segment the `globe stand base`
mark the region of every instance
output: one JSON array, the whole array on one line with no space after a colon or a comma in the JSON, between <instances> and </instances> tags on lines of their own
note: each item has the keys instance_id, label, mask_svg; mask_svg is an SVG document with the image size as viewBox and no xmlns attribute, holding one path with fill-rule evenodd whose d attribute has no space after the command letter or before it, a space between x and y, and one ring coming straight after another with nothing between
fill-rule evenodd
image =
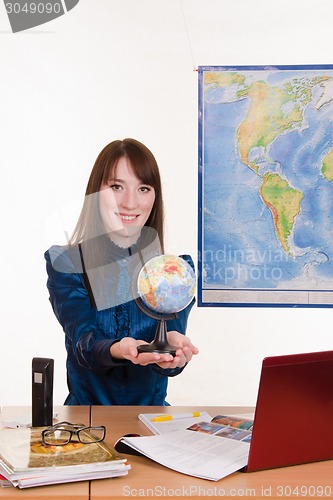
<instances>
[{"instance_id":1,"label":"globe stand base","mask_svg":"<svg viewBox=\"0 0 333 500\"><path fill-rule=\"evenodd\" d=\"M138 346L138 353L153 353L170 354L174 357L176 355L177 347L170 345L167 340L166 329L166 323L164 319L160 319L154 340L149 344L145 344Z\"/></svg>"},{"instance_id":2,"label":"globe stand base","mask_svg":"<svg viewBox=\"0 0 333 500\"><path fill-rule=\"evenodd\" d=\"M174 357L176 353L177 348L172 346L167 343L157 342L153 342L150 344L146 345L142 345L138 347L138 352L141 353L148 353L146 352L153 353L170 354Z\"/></svg>"}]
</instances>

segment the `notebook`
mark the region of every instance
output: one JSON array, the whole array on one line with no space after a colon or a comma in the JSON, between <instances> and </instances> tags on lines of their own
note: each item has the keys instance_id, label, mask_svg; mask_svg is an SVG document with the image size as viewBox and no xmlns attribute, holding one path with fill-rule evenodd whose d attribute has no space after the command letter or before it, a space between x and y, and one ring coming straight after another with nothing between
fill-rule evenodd
<instances>
[{"instance_id":1,"label":"notebook","mask_svg":"<svg viewBox=\"0 0 333 500\"><path fill-rule=\"evenodd\" d=\"M268 357L263 360L248 461L246 469L248 472L303 463L333 459L333 433L331 428L333 420L333 351L319 352Z\"/></svg>"}]
</instances>

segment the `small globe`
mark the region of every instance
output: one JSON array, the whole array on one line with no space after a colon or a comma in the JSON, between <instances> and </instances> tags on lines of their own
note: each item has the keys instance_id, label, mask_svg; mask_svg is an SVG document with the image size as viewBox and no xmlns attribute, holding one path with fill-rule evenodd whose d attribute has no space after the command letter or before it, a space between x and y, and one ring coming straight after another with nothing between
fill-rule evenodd
<instances>
[{"instance_id":1,"label":"small globe","mask_svg":"<svg viewBox=\"0 0 333 500\"><path fill-rule=\"evenodd\" d=\"M195 292L196 284L195 274L191 266L183 258L171 255L160 255L151 259L144 265L139 274L137 284L139 296L147 308L159 314L170 314L178 312L185 308L192 300Z\"/></svg>"}]
</instances>

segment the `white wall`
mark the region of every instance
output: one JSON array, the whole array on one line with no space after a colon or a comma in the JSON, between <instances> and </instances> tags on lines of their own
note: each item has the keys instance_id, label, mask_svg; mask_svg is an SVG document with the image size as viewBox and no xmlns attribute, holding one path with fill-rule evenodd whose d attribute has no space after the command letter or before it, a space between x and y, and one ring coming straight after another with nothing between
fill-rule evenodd
<instances>
[{"instance_id":1,"label":"white wall","mask_svg":"<svg viewBox=\"0 0 333 500\"><path fill-rule=\"evenodd\" d=\"M35 356L55 358L55 404L61 404L66 397L65 356L62 330L54 317L48 302L43 252L51 243L64 243L64 236L52 220L52 213L77 200L81 201L89 173L99 151L113 139L131 136L147 144L158 158L164 183L167 218L167 249L174 253L191 253L196 260L197 243L197 74L193 69L199 65L298 64L332 63L331 25L333 6L331 0L163 0L82 0L68 14L38 28L15 34L11 33L3 2L0 6L0 106L1 224L1 324L0 404L30 404L31 359ZM255 404L261 360L267 355L332 348L331 333L332 311L328 309L196 308L191 315L188 333L201 352L180 377L170 380L169 401L173 404Z\"/></svg>"}]
</instances>

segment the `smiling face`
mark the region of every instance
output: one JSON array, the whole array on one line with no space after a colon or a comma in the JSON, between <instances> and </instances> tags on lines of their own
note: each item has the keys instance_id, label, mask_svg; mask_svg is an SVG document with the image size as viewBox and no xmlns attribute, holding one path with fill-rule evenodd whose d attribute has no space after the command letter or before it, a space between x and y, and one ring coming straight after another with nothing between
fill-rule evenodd
<instances>
[{"instance_id":1,"label":"smiling face","mask_svg":"<svg viewBox=\"0 0 333 500\"><path fill-rule=\"evenodd\" d=\"M127 247L135 243L140 235L141 229L147 222L155 201L155 191L153 187L144 183L135 175L132 167L127 157L121 157L111 173L111 177L106 182L101 185L99 195L99 205L101 217L106 231L117 245Z\"/></svg>"}]
</instances>

